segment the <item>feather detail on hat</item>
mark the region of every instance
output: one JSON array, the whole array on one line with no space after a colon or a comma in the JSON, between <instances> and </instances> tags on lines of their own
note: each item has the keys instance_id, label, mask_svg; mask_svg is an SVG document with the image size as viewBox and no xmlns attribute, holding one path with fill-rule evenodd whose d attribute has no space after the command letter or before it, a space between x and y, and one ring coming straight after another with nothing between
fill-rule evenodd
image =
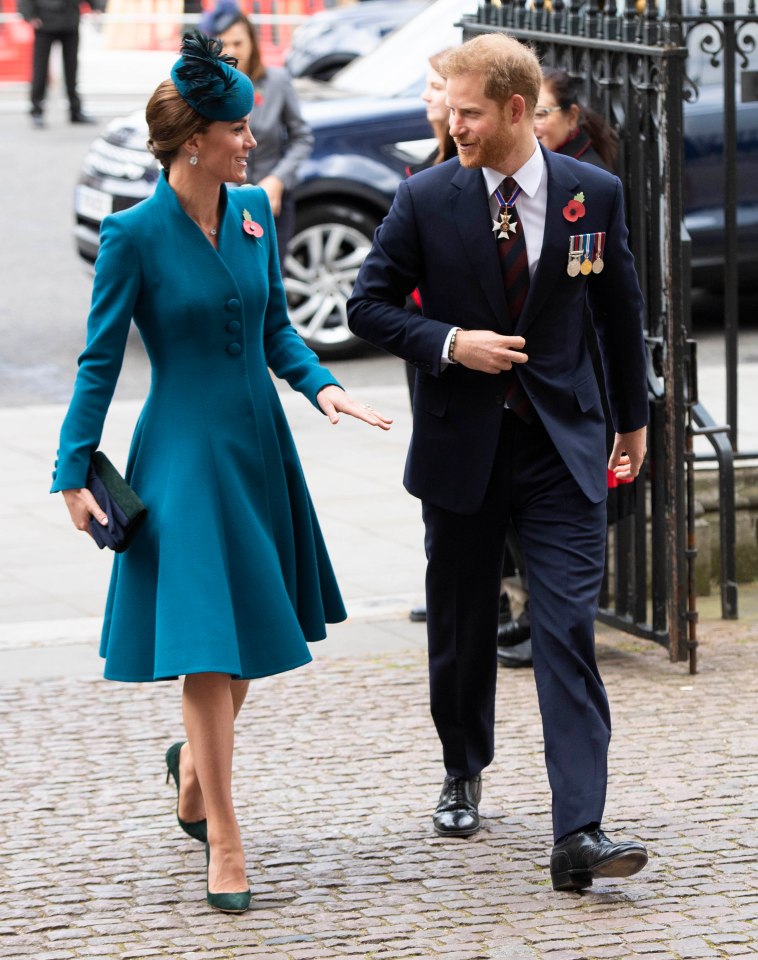
<instances>
[{"instance_id":1,"label":"feather detail on hat","mask_svg":"<svg viewBox=\"0 0 758 960\"><path fill-rule=\"evenodd\" d=\"M238 78L229 72L222 64L233 68L237 67L238 60L222 53L223 45L218 39L208 37L198 31L184 36L180 51L183 62L176 69L176 75L185 85L184 89L196 104L201 105L209 101L225 97L237 83Z\"/></svg>"},{"instance_id":2,"label":"feather detail on hat","mask_svg":"<svg viewBox=\"0 0 758 960\"><path fill-rule=\"evenodd\" d=\"M211 38L198 31L184 36L180 51L181 56L172 69L171 76L181 97L203 116L212 120L234 120L250 114L253 104L254 90L250 79L236 69L238 60L222 53L223 45L218 39Z\"/></svg>"}]
</instances>

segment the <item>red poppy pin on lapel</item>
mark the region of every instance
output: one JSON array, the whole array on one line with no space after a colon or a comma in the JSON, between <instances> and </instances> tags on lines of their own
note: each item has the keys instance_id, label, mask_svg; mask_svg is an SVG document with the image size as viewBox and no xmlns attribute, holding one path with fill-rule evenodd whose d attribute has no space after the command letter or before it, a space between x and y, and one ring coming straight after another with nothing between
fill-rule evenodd
<instances>
[{"instance_id":1,"label":"red poppy pin on lapel","mask_svg":"<svg viewBox=\"0 0 758 960\"><path fill-rule=\"evenodd\" d=\"M251 215L247 209L243 209L243 221L242 225L245 233L252 236L257 239L264 235L264 230L262 226L252 219Z\"/></svg>"},{"instance_id":2,"label":"red poppy pin on lapel","mask_svg":"<svg viewBox=\"0 0 758 960\"><path fill-rule=\"evenodd\" d=\"M563 208L563 216L567 221L572 223L585 216L585 209L584 202L585 198L584 194L580 192Z\"/></svg>"}]
</instances>

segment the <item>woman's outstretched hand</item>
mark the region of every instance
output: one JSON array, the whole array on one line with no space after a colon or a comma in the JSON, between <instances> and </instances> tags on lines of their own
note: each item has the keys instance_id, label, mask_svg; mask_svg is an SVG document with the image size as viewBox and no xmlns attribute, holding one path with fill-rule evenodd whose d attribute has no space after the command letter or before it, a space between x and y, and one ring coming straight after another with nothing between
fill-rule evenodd
<instances>
[{"instance_id":1,"label":"woman's outstretched hand","mask_svg":"<svg viewBox=\"0 0 758 960\"><path fill-rule=\"evenodd\" d=\"M317 395L317 402L322 410L333 424L339 423L339 413L347 414L365 422L372 426L376 426L383 430L389 430L393 420L383 416L368 405L362 404L354 400L343 390L335 385L330 385L323 388Z\"/></svg>"}]
</instances>

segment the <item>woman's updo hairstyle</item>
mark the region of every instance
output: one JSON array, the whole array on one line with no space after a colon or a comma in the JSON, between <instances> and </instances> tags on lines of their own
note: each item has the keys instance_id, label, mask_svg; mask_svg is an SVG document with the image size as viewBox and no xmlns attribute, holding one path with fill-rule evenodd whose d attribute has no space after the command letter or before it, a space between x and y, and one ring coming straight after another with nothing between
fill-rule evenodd
<instances>
[{"instance_id":1,"label":"woman's updo hairstyle","mask_svg":"<svg viewBox=\"0 0 758 960\"><path fill-rule=\"evenodd\" d=\"M168 172L171 164L181 146L193 135L206 132L212 121L202 116L181 97L173 81L165 80L157 88L148 102L146 113L149 135L146 146L161 164L164 170Z\"/></svg>"}]
</instances>

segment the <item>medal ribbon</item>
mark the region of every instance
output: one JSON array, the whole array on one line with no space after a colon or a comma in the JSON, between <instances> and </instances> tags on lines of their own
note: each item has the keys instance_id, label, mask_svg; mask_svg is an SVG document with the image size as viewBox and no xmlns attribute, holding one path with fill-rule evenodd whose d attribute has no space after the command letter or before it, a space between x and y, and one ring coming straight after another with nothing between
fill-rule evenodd
<instances>
[{"instance_id":1,"label":"medal ribbon","mask_svg":"<svg viewBox=\"0 0 758 960\"><path fill-rule=\"evenodd\" d=\"M523 189L518 185L509 198L506 200L501 192L499 187L495 190L494 195L501 209L506 208L510 209L514 206L516 201Z\"/></svg>"}]
</instances>

